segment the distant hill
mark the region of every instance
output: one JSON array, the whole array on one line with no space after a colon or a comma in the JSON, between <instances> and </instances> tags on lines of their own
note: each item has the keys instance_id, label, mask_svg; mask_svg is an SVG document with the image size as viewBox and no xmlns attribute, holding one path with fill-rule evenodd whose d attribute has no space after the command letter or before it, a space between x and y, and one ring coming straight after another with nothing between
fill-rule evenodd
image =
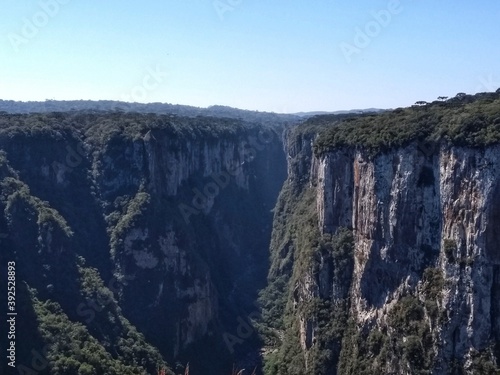
<instances>
[{"instance_id":1,"label":"distant hill","mask_svg":"<svg viewBox=\"0 0 500 375\"><path fill-rule=\"evenodd\" d=\"M245 110L224 106L213 106L206 108L165 103L131 103L116 101L109 101L105 100L99 101L82 100L64 101L47 100L43 101L21 102L9 100L0 100L0 112L15 113L23 114L32 113L64 112L73 111L104 111L127 112L149 113L162 114L171 114L188 117L205 116L239 119L250 122L257 122L265 124L275 124L279 125L290 124L301 121L303 117L291 114L278 114L269 112L265 112Z\"/></svg>"},{"instance_id":2,"label":"distant hill","mask_svg":"<svg viewBox=\"0 0 500 375\"><path fill-rule=\"evenodd\" d=\"M374 113L383 112L388 110L390 109L369 108L367 109L360 109L344 110L328 112L329 111L321 111L299 112L292 114L303 118L306 118L319 115L327 115L350 114Z\"/></svg>"},{"instance_id":3,"label":"distant hill","mask_svg":"<svg viewBox=\"0 0 500 375\"><path fill-rule=\"evenodd\" d=\"M24 102L8 100L0 100L0 112L15 113L23 114L32 113L62 112L87 110L104 111L131 112L163 114L172 114L189 117L204 116L233 118L252 122L284 124L292 124L317 115L356 114L381 112L386 110L374 108L346 110L329 112L327 111L319 111L301 112L290 114L244 110L227 106L218 105L210 106L206 108L185 105L181 105L166 103L131 103L118 101L104 100L99 101L83 100L60 101L54 100Z\"/></svg>"}]
</instances>

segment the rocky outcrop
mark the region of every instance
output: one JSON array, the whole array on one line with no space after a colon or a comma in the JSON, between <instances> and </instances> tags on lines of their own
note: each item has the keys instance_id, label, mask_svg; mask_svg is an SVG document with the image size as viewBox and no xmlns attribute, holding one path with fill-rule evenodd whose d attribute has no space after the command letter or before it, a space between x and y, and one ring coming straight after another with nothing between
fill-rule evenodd
<instances>
[{"instance_id":1,"label":"rocky outcrop","mask_svg":"<svg viewBox=\"0 0 500 375\"><path fill-rule=\"evenodd\" d=\"M403 147L376 154L357 148L339 148L333 151L316 155L310 152L314 137L310 136L308 145L303 145L295 155L302 160L289 159L289 183L305 179L309 181L300 188L315 194L316 222L309 230L317 230L319 238L330 238L346 227L353 233L353 268L340 278L334 277L335 266L325 260L321 244L313 246L310 266L305 267L302 261L295 262L290 288L294 288L293 304L298 326L296 331L303 354L306 373L320 373L318 369L330 366L332 373L357 373L404 374L427 373L437 374L460 373L497 373L497 368L500 319L498 295L499 285L499 259L497 231L500 202L500 147L472 148L453 146L444 142L431 147L415 142ZM319 309L304 308L319 300L333 305L347 302L348 324L344 327L341 346L321 342L322 326ZM289 148L294 151L302 142L292 137L289 141ZM313 353L336 350L338 355L326 355L321 359ZM299 254L308 251L306 246L296 252L295 259L300 258ZM312 364L314 360L324 363L319 368Z\"/></svg>"},{"instance_id":2,"label":"rocky outcrop","mask_svg":"<svg viewBox=\"0 0 500 375\"><path fill-rule=\"evenodd\" d=\"M499 288L495 275L499 260L496 242L492 239L497 224L494 219L500 203L498 199L500 176L500 148L494 147L483 150L443 146L431 154L423 153L416 144L371 159L359 151L342 151L321 156L318 162L318 225L324 232L333 233L340 227L351 227L355 235L355 271L353 275L352 302L358 323L382 325L389 305L407 293L416 293L420 299L426 300L420 292L424 269L435 266L442 271L445 282L437 303L447 319L436 330L436 340L443 346L436 350L435 366L446 371L453 358L468 358L473 350L485 350L497 339L499 318L494 290Z\"/></svg>"},{"instance_id":3,"label":"rocky outcrop","mask_svg":"<svg viewBox=\"0 0 500 375\"><path fill-rule=\"evenodd\" d=\"M120 217L119 222L112 223L111 241L116 277L129 279L122 291L124 302L139 326L147 325L142 319L144 310L170 317L150 328L156 333L163 326L165 336L172 339L175 356L207 335L214 335L224 329L218 315L220 291L230 286L214 280L225 274L237 283L238 268L250 263L250 273L265 265L265 252L257 253L249 238L243 238L242 229L233 224L241 219L239 209L249 209L249 216L268 215L273 203L273 195L277 194L284 168L280 137L274 131L252 131L240 136L214 139L180 140L161 130L149 130L141 140L123 144L119 149L108 146L93 162L101 167L96 181L100 193L109 206L108 217ZM264 241L269 234L270 222L253 240ZM112 212L113 202L122 201L120 209ZM240 206L238 199L256 207ZM168 306L175 306L175 314L171 309L167 311ZM143 308L137 309L138 302Z\"/></svg>"},{"instance_id":4,"label":"rocky outcrop","mask_svg":"<svg viewBox=\"0 0 500 375\"><path fill-rule=\"evenodd\" d=\"M70 319L84 323L92 315L106 316L106 309L70 296L78 292L78 282L68 284L67 279L78 279L77 260L97 269L104 283L113 293L119 310L163 355L168 362L190 363L193 375L210 366L212 373L224 373L240 360L240 353L227 346L222 336L237 332L240 315L253 311L258 289L264 286L268 259L267 251L272 225L272 209L287 171L280 128L235 120L198 117L194 119L132 114L73 114L39 115L37 123L28 115L15 118L26 122L24 127L0 128L0 145L13 168L35 197L55 211L73 233L63 247L71 249L71 267L53 277L51 272L44 272L43 285L34 276L27 280L32 288L43 290L41 297L56 300ZM50 253L53 259L60 252L59 238L45 227L40 227L40 244L31 244L32 237L25 236L23 247L44 248L31 261L23 255L20 263L42 264L47 270L60 268L35 259ZM93 319L89 329L105 341L117 336L118 326L110 327L103 317L103 322ZM11 225L9 237L23 239L21 225ZM44 292L48 284L52 290L69 287L62 298ZM23 253L17 245L8 250L9 254Z\"/></svg>"}]
</instances>

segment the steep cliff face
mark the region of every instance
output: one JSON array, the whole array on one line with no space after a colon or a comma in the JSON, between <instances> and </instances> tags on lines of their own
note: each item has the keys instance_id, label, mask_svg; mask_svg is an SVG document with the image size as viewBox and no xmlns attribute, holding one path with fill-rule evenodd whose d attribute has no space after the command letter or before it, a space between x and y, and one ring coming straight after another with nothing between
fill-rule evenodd
<instances>
[{"instance_id":1,"label":"steep cliff face","mask_svg":"<svg viewBox=\"0 0 500 375\"><path fill-rule=\"evenodd\" d=\"M109 343L104 349L127 365L144 362L139 351L126 357L124 343L134 336L121 329L131 324L144 334L147 342L154 345L168 362L191 363L191 373L225 373L241 359L241 351L250 351L259 346L256 337L237 348L228 347L222 336L228 332L236 332L240 315L253 309L258 289L264 286L268 263L268 249L272 220L271 211L286 173L286 169L280 129L228 119L202 118L192 119L153 115L73 113L17 116L4 115L0 137L4 167L11 175L3 174L1 232L6 234L8 245L1 260L15 260L19 266L19 282L27 282L26 307L38 306L39 301L56 301L69 321L82 323L98 341ZM26 200L39 211L48 211L53 217L44 224L41 213L33 213L35 223L14 205L19 186L8 180L13 178L26 188ZM150 373L164 362L156 351L144 368ZM30 363L30 349L26 349L25 362ZM40 336L38 345L43 346L45 338ZM28 219L29 227L22 223Z\"/></svg>"},{"instance_id":2,"label":"steep cliff face","mask_svg":"<svg viewBox=\"0 0 500 375\"><path fill-rule=\"evenodd\" d=\"M287 132L284 154L280 127L207 117L188 118L148 114L85 112L21 115L0 114L0 262L4 266L13 260L16 264L18 309L27 323L19 327L18 352L20 371L68 375L77 373L148 374L174 363L179 364L167 373L184 373L183 365L190 362L191 375L228 373L234 364L275 375L366 374L499 374L500 353L500 261L498 225L500 210L500 92L459 97L426 106L372 115L319 116Z\"/></svg>"},{"instance_id":3,"label":"steep cliff face","mask_svg":"<svg viewBox=\"0 0 500 375\"><path fill-rule=\"evenodd\" d=\"M354 235L354 266L350 316L358 327L389 328L388 318L398 302L405 296L413 296L424 305L422 321L428 323L428 332L432 338L432 348L420 348L428 352L433 362L428 368L446 373L455 359L465 359L465 369L470 363L475 351L489 350L499 337L498 324L500 319L495 291L500 287L498 283L498 246L493 237L497 225L494 219L500 203L498 199L500 149L496 147L479 150L441 145L430 154L423 153L416 143L403 148L371 159L361 152L340 152L323 155L316 163L317 185L318 225L324 233L335 233L339 227L352 228ZM390 373L412 373L400 361L396 353L392 353L385 368ZM429 280L427 276L431 268L439 280ZM431 288L436 288L432 295L426 292ZM429 285L438 281L440 285Z\"/></svg>"},{"instance_id":4,"label":"steep cliff face","mask_svg":"<svg viewBox=\"0 0 500 375\"><path fill-rule=\"evenodd\" d=\"M285 218L278 211L287 204L278 202L271 252L273 259L268 290L283 278L288 282L281 290L284 300L279 304L264 307L264 318L274 307L285 317L274 339L281 344L268 347L266 372L272 374L500 374L499 359L500 315L498 295L499 288L498 215L500 204L500 147L493 143L488 146L456 145L453 140L409 140L403 145L375 151L361 142L356 146L337 146L314 153L318 129L304 128L288 136L289 175L280 199L293 202Z\"/></svg>"},{"instance_id":5,"label":"steep cliff face","mask_svg":"<svg viewBox=\"0 0 500 375\"><path fill-rule=\"evenodd\" d=\"M258 287L264 284L271 221L270 212L284 176L284 158L278 133L268 130L258 129L248 133L214 139L181 141L156 130L148 131L141 140L129 145L118 156L113 148L105 149L97 161L102 169L98 182L101 195L115 205L106 212L111 221L111 250L116 278L127 280L123 288L123 302L133 321L150 332L153 342L164 340L173 343L174 355L178 355L203 338L218 336L213 341L219 345L224 342L219 336L226 331L232 332L240 309L250 310ZM141 178L131 179L131 166L137 173ZM152 314L157 318L153 327L150 323ZM136 195L122 194L127 190ZM228 350L224 346L219 349L223 352Z\"/></svg>"}]
</instances>

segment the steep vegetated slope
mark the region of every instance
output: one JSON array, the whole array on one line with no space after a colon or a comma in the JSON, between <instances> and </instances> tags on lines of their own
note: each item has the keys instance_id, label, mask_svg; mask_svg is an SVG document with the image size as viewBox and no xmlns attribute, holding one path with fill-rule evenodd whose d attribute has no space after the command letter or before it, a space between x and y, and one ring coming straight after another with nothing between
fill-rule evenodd
<instances>
[{"instance_id":1,"label":"steep vegetated slope","mask_svg":"<svg viewBox=\"0 0 500 375\"><path fill-rule=\"evenodd\" d=\"M255 309L257 291L265 286L273 206L286 175L286 165L280 128L235 120L199 117L195 118L132 113L82 112L15 115L0 114L0 221L2 266L15 261L17 284L17 362L19 373L60 374L155 374L161 367L179 374L189 361L191 374L227 374L235 362L259 367L258 354L246 359L242 353L257 353L261 345L257 336L238 343L225 339L238 330L240 317ZM2 354L6 343L2 337ZM7 305L2 292L2 305Z\"/></svg>"},{"instance_id":2,"label":"steep vegetated slope","mask_svg":"<svg viewBox=\"0 0 500 375\"><path fill-rule=\"evenodd\" d=\"M184 373L185 363L190 362L190 374L228 374L234 365L270 375L349 374L500 374L500 262L498 224L500 217L500 92L470 96L464 95L445 101L378 114L319 115L286 132L284 152L280 126L224 118L88 111L35 114L0 114L0 262L5 269L9 261L16 263L17 353L18 372L32 374L156 374L161 368L172 374Z\"/></svg>"},{"instance_id":3,"label":"steep vegetated slope","mask_svg":"<svg viewBox=\"0 0 500 375\"><path fill-rule=\"evenodd\" d=\"M263 307L260 331L265 343L265 373L269 375L346 374L500 374L500 239L498 234L500 203L500 92L473 96L461 95L446 101L374 115L359 116L340 120L334 117L316 117L287 133L288 176L276 206L271 247L271 264L268 287L261 292L260 300Z\"/></svg>"}]
</instances>

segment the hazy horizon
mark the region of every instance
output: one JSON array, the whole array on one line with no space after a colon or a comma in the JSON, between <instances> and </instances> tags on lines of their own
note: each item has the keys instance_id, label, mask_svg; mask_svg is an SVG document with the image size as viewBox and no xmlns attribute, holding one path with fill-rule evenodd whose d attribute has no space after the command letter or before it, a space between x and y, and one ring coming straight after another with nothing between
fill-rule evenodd
<instances>
[{"instance_id":1,"label":"hazy horizon","mask_svg":"<svg viewBox=\"0 0 500 375\"><path fill-rule=\"evenodd\" d=\"M446 1L438 3L411 0L359 1L353 4L346 1L309 3L296 1L265 3L261 1L223 0L148 1L139 5L111 1L104 3L82 3L69 0L14 1L3 0L0 27L2 58L0 62L0 99L23 101L66 100L115 100L144 103L156 102L205 107L220 105L244 109L281 113L405 107L419 100L431 101L440 96L453 96L458 92L473 93L496 90L500 85L500 53L496 45L499 35L500 4L483 0L475 3Z\"/></svg>"}]
</instances>

